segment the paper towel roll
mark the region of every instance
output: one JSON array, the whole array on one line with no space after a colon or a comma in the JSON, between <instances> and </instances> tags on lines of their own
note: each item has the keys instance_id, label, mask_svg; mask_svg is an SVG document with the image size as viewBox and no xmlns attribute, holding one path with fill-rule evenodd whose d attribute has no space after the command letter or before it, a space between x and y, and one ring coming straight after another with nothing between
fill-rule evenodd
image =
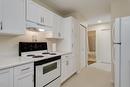
<instances>
[{"instance_id":1,"label":"paper towel roll","mask_svg":"<svg viewBox=\"0 0 130 87\"><path fill-rule=\"evenodd\" d=\"M53 43L52 46L52 52L56 52L56 43Z\"/></svg>"}]
</instances>

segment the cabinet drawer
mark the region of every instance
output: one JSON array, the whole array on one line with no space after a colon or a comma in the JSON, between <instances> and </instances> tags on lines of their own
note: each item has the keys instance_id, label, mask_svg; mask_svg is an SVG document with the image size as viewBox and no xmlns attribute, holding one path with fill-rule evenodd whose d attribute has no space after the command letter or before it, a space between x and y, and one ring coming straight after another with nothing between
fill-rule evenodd
<instances>
[{"instance_id":1,"label":"cabinet drawer","mask_svg":"<svg viewBox=\"0 0 130 87\"><path fill-rule=\"evenodd\" d=\"M33 73L34 69L34 64L32 63L28 63L30 64L27 64L15 67L14 69L15 75L22 75L28 73Z\"/></svg>"}]
</instances>

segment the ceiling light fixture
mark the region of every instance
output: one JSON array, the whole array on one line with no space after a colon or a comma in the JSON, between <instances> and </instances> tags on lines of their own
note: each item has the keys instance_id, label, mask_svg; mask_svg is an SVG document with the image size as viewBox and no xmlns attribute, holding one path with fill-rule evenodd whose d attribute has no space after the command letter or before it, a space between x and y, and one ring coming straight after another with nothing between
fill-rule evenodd
<instances>
[{"instance_id":1,"label":"ceiling light fixture","mask_svg":"<svg viewBox=\"0 0 130 87\"><path fill-rule=\"evenodd\" d=\"M102 23L102 21L100 20L98 20L97 23Z\"/></svg>"},{"instance_id":2,"label":"ceiling light fixture","mask_svg":"<svg viewBox=\"0 0 130 87\"><path fill-rule=\"evenodd\" d=\"M46 30L44 29L39 28L38 30L41 32L44 32Z\"/></svg>"}]
</instances>

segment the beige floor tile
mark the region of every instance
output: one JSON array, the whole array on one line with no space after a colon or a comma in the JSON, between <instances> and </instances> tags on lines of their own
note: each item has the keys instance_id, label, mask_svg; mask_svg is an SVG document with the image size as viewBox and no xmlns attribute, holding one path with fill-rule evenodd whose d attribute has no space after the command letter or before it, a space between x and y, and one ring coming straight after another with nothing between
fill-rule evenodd
<instances>
[{"instance_id":1,"label":"beige floor tile","mask_svg":"<svg viewBox=\"0 0 130 87\"><path fill-rule=\"evenodd\" d=\"M61 87L113 87L113 84L111 82L111 72L109 72L99 69L97 69L93 67L91 67L83 69L80 73L75 75L63 84Z\"/></svg>"}]
</instances>

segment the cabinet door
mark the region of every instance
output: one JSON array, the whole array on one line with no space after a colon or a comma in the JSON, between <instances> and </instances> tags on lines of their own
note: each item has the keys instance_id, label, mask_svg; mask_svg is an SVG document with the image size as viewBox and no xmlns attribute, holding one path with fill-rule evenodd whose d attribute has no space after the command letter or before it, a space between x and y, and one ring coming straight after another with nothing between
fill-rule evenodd
<instances>
[{"instance_id":1,"label":"cabinet door","mask_svg":"<svg viewBox=\"0 0 130 87\"><path fill-rule=\"evenodd\" d=\"M61 16L54 14L53 18L54 16L53 21L53 28L54 36L58 38L62 38L62 33L61 33L63 26L62 27L63 20Z\"/></svg>"},{"instance_id":2,"label":"cabinet door","mask_svg":"<svg viewBox=\"0 0 130 87\"><path fill-rule=\"evenodd\" d=\"M12 34L24 34L25 30L26 23L25 20L25 0L2 0L2 15L3 13L2 18L2 24L3 26L2 31L3 33Z\"/></svg>"},{"instance_id":3,"label":"cabinet door","mask_svg":"<svg viewBox=\"0 0 130 87\"><path fill-rule=\"evenodd\" d=\"M64 54L61 59L61 65L62 63L61 68L61 83L63 83L67 78L67 60Z\"/></svg>"},{"instance_id":4,"label":"cabinet door","mask_svg":"<svg viewBox=\"0 0 130 87\"><path fill-rule=\"evenodd\" d=\"M80 38L80 32L79 31L80 27L80 23L78 23L78 21L74 19L73 18L73 23L72 36L72 53L73 51L72 55L73 53L72 58L76 61L76 65L75 63L77 72L80 68L80 54L78 53L80 53L79 49L80 51L79 45L80 47L80 40L79 42Z\"/></svg>"},{"instance_id":5,"label":"cabinet door","mask_svg":"<svg viewBox=\"0 0 130 87\"><path fill-rule=\"evenodd\" d=\"M57 27L58 31L57 29L58 33L58 37L61 38L63 38L63 18L60 16L58 16L58 20L57 18L58 22L58 25L57 23L58 29Z\"/></svg>"},{"instance_id":6,"label":"cabinet door","mask_svg":"<svg viewBox=\"0 0 130 87\"><path fill-rule=\"evenodd\" d=\"M44 8L43 9L43 19L42 20L44 24L46 27L50 27L50 29L53 25L53 16L52 12L51 12L48 10Z\"/></svg>"},{"instance_id":7,"label":"cabinet door","mask_svg":"<svg viewBox=\"0 0 130 87\"><path fill-rule=\"evenodd\" d=\"M27 11L26 14L27 12L26 16L27 14L27 18L25 18L29 21L40 24L42 23L42 18L41 14L42 16L42 11L40 5L39 5L33 1L31 0L27 0L27 9L26 7Z\"/></svg>"},{"instance_id":8,"label":"cabinet door","mask_svg":"<svg viewBox=\"0 0 130 87\"><path fill-rule=\"evenodd\" d=\"M29 74L31 73L20 76L16 76L14 80L14 87L34 87L34 85L33 81L34 83L33 78L33 74Z\"/></svg>"},{"instance_id":9,"label":"cabinet door","mask_svg":"<svg viewBox=\"0 0 130 87\"><path fill-rule=\"evenodd\" d=\"M34 79L34 75L33 72L34 74L33 64L31 63L32 64L27 64L15 67L14 70L14 87L34 87L34 80L33 77Z\"/></svg>"},{"instance_id":10,"label":"cabinet door","mask_svg":"<svg viewBox=\"0 0 130 87\"><path fill-rule=\"evenodd\" d=\"M69 62L70 66L69 70L70 72L70 76L74 74L75 72L76 74L76 58L71 55L73 54L70 54L69 57Z\"/></svg>"},{"instance_id":11,"label":"cabinet door","mask_svg":"<svg viewBox=\"0 0 130 87\"><path fill-rule=\"evenodd\" d=\"M11 68L12 69L0 70L0 87L13 87L13 69Z\"/></svg>"}]
</instances>

